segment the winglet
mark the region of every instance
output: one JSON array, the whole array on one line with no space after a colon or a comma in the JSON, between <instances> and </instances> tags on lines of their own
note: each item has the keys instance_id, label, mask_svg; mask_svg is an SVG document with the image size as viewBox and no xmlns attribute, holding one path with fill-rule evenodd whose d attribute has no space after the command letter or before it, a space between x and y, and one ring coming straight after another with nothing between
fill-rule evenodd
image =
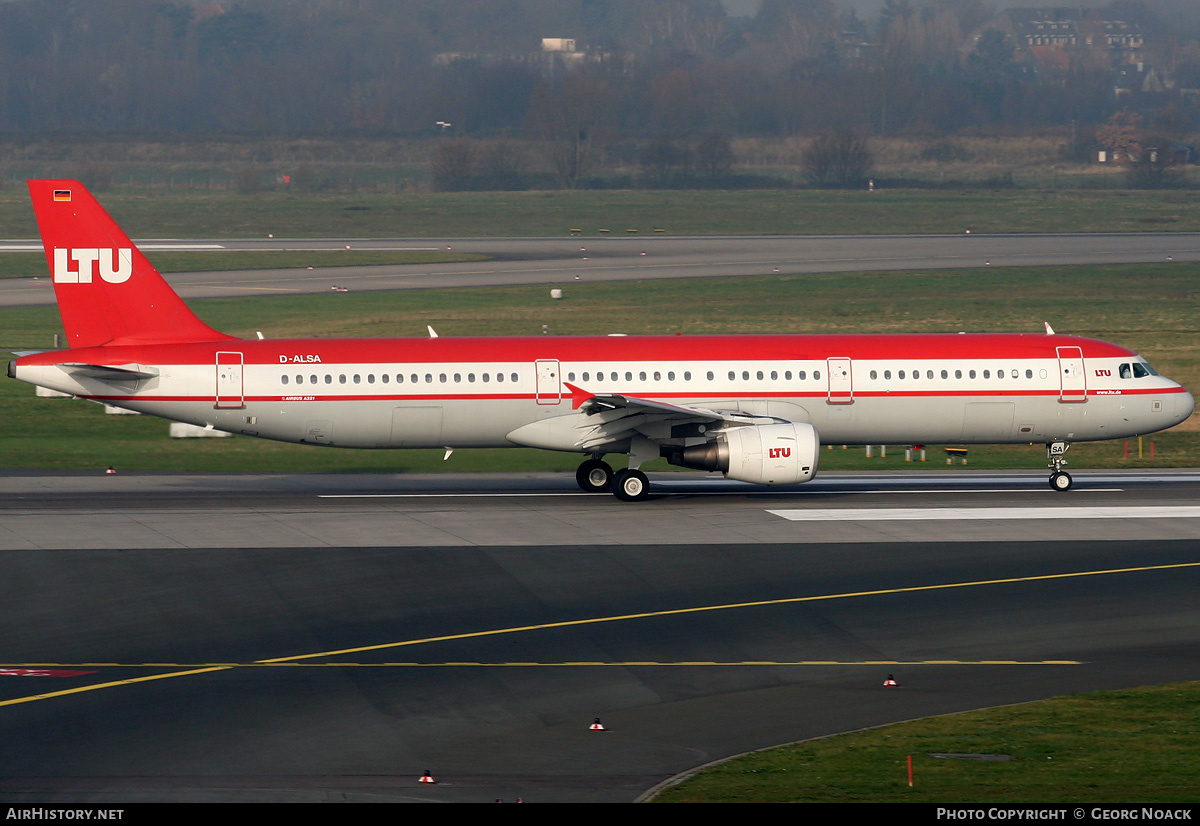
<instances>
[{"instance_id":1,"label":"winglet","mask_svg":"<svg viewBox=\"0 0 1200 826\"><path fill-rule=\"evenodd\" d=\"M578 387L568 382L563 383L571 391L572 405L572 409L577 410L590 399L595 397L595 394Z\"/></svg>"},{"instance_id":2,"label":"winglet","mask_svg":"<svg viewBox=\"0 0 1200 826\"><path fill-rule=\"evenodd\" d=\"M217 332L200 321L84 186L73 180L29 180L28 184L69 347L75 348L117 344L166 343L227 340L233 337Z\"/></svg>"}]
</instances>

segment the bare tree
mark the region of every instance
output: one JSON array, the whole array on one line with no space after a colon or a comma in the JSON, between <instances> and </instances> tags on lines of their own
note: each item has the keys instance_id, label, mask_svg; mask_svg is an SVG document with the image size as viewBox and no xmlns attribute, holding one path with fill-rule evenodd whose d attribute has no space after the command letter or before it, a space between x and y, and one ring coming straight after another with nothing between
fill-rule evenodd
<instances>
[{"instance_id":1,"label":"bare tree","mask_svg":"<svg viewBox=\"0 0 1200 826\"><path fill-rule=\"evenodd\" d=\"M703 136L697 145L694 154L696 166L699 172L710 178L715 178L728 174L735 161L735 156L729 136L725 133L713 131Z\"/></svg>"},{"instance_id":2,"label":"bare tree","mask_svg":"<svg viewBox=\"0 0 1200 826\"><path fill-rule=\"evenodd\" d=\"M460 191L470 188L475 162L475 151L474 142L469 139L448 139L439 141L433 153L431 164L431 172L434 188L441 191Z\"/></svg>"},{"instance_id":3,"label":"bare tree","mask_svg":"<svg viewBox=\"0 0 1200 826\"><path fill-rule=\"evenodd\" d=\"M873 165L873 160L865 139L850 131L826 131L814 138L802 154L801 163L806 181L812 186L818 188L849 188L862 185L866 180Z\"/></svg>"},{"instance_id":4,"label":"bare tree","mask_svg":"<svg viewBox=\"0 0 1200 826\"><path fill-rule=\"evenodd\" d=\"M529 114L543 142L548 157L554 168L561 187L575 189L594 167L604 139L610 111L611 88L602 77L581 71L569 75L557 86L543 85L533 94Z\"/></svg>"}]
</instances>

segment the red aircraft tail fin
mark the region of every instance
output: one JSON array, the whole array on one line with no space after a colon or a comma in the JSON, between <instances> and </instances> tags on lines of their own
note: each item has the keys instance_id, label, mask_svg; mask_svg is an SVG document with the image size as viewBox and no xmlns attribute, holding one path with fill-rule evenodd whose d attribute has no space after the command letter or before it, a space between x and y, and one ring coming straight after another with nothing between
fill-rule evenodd
<instances>
[{"instance_id":1,"label":"red aircraft tail fin","mask_svg":"<svg viewBox=\"0 0 1200 826\"><path fill-rule=\"evenodd\" d=\"M32 180L28 183L69 347L74 348L116 344L171 343L230 339L200 321L83 185L71 180Z\"/></svg>"}]
</instances>

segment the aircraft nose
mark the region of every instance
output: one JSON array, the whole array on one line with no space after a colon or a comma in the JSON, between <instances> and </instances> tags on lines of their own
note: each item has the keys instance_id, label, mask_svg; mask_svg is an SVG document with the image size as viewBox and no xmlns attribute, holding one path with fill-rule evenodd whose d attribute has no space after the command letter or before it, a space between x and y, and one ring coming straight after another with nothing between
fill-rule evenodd
<instances>
[{"instance_id":1,"label":"aircraft nose","mask_svg":"<svg viewBox=\"0 0 1200 826\"><path fill-rule=\"evenodd\" d=\"M1177 421L1182 422L1188 419L1194 410L1195 406L1195 399L1191 393L1185 391L1177 397L1176 407Z\"/></svg>"}]
</instances>

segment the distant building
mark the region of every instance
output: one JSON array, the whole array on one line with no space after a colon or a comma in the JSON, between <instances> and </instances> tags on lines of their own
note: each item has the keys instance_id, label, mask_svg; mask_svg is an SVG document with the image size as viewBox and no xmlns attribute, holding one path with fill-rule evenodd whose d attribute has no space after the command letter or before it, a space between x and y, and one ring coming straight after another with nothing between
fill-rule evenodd
<instances>
[{"instance_id":1,"label":"distant building","mask_svg":"<svg viewBox=\"0 0 1200 826\"><path fill-rule=\"evenodd\" d=\"M538 64L545 74L552 75L590 63L602 62L610 57L607 53L596 50L580 49L575 38L541 38L540 51L520 53L480 53L446 52L436 54L433 59L434 64L443 66L462 61L471 61L485 64L510 63Z\"/></svg>"},{"instance_id":2,"label":"distant building","mask_svg":"<svg viewBox=\"0 0 1200 826\"><path fill-rule=\"evenodd\" d=\"M1114 9L1050 7L1046 8L1014 8L1005 10L971 34L967 42L967 51L974 50L980 38L990 28L1006 34L1015 48L1015 60L1035 69L1062 72L1067 70L1074 59L1086 53L1107 55L1113 66L1136 64L1144 60L1145 41L1141 23Z\"/></svg>"}]
</instances>

